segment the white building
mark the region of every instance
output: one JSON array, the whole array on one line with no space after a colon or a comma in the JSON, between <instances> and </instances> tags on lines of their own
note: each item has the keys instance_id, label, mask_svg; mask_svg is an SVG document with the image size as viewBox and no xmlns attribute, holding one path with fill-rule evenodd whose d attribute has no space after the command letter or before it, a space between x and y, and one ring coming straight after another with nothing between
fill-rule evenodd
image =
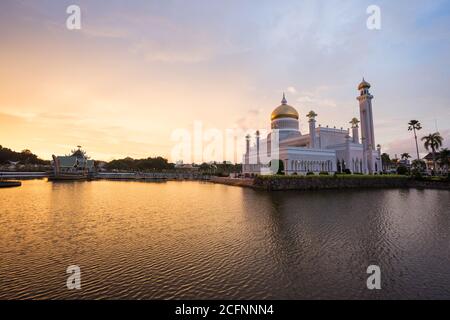
<instances>
[{"instance_id":1,"label":"white building","mask_svg":"<svg viewBox=\"0 0 450 320\"><path fill-rule=\"evenodd\" d=\"M247 136L246 147L243 162L243 174L260 174L267 171L272 160L282 160L284 173L288 175L326 172L330 173L337 172L342 172L348 169L353 173L373 174L380 173L382 169L380 151L380 145L376 147L373 121L372 102L373 96L369 93L370 84L363 79L358 88L360 95L356 98L359 102L360 116L361 121L355 118L351 120L352 128L352 133L348 130L316 126L316 114L312 111L308 113L309 133L303 135L299 129L299 114L296 109L288 104L284 95L281 104L271 113L271 131L265 139L261 139L259 131L256 132L256 142L255 146L250 146L250 136ZM360 135L359 124L361 124L361 140Z\"/></svg>"},{"instance_id":2,"label":"white building","mask_svg":"<svg viewBox=\"0 0 450 320\"><path fill-rule=\"evenodd\" d=\"M94 160L89 160L81 149L77 149L71 156L53 156L53 163L52 163L55 175L62 174L86 174L94 172L95 168L95 164Z\"/></svg>"}]
</instances>

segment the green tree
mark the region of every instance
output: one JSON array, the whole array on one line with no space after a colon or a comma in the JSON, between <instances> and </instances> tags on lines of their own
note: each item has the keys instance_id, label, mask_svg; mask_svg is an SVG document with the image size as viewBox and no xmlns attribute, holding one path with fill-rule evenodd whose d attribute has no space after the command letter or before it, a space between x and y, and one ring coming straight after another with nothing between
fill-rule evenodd
<instances>
[{"instance_id":1,"label":"green tree","mask_svg":"<svg viewBox=\"0 0 450 320\"><path fill-rule=\"evenodd\" d=\"M416 170L423 171L426 169L426 164L423 160L419 159L418 161L417 159L412 161L412 168Z\"/></svg>"},{"instance_id":2,"label":"green tree","mask_svg":"<svg viewBox=\"0 0 450 320\"><path fill-rule=\"evenodd\" d=\"M450 156L450 150L449 150L446 148L445 148L440 151L439 158L438 160L441 167L442 168L444 168L444 172L447 176L448 175L450 162L449 158Z\"/></svg>"},{"instance_id":3,"label":"green tree","mask_svg":"<svg viewBox=\"0 0 450 320\"><path fill-rule=\"evenodd\" d=\"M384 171L388 171L387 170L390 166L392 162L391 161L389 154L385 153L383 153L382 155L381 153L382 166Z\"/></svg>"},{"instance_id":4,"label":"green tree","mask_svg":"<svg viewBox=\"0 0 450 320\"><path fill-rule=\"evenodd\" d=\"M418 160L416 159L412 161L412 164L411 169L412 167L411 173L412 177L420 179L422 178L422 172L425 171L426 167L426 165L424 161L420 159Z\"/></svg>"},{"instance_id":5,"label":"green tree","mask_svg":"<svg viewBox=\"0 0 450 320\"><path fill-rule=\"evenodd\" d=\"M408 172L408 170L406 166L402 165L400 165L397 169L397 174L402 175L406 175Z\"/></svg>"},{"instance_id":6,"label":"green tree","mask_svg":"<svg viewBox=\"0 0 450 320\"><path fill-rule=\"evenodd\" d=\"M133 162L133 166L137 169L143 171L159 171L170 170L174 168L174 165L169 163L167 159L160 157L154 157L156 158L148 157L150 158L135 160Z\"/></svg>"},{"instance_id":7,"label":"green tree","mask_svg":"<svg viewBox=\"0 0 450 320\"><path fill-rule=\"evenodd\" d=\"M402 153L401 155L401 159L403 160L407 160L412 157L408 154L410 153Z\"/></svg>"},{"instance_id":8,"label":"green tree","mask_svg":"<svg viewBox=\"0 0 450 320\"><path fill-rule=\"evenodd\" d=\"M282 160L272 160L269 164L270 167L272 167L272 161L278 161L278 171L275 173L278 175L283 175L284 173L284 164Z\"/></svg>"},{"instance_id":9,"label":"green tree","mask_svg":"<svg viewBox=\"0 0 450 320\"><path fill-rule=\"evenodd\" d=\"M436 132L423 137L422 138L421 140L424 141L424 146L426 150L431 151L433 158L433 169L436 170L436 150L437 150L442 146L443 140L443 139L439 132Z\"/></svg>"},{"instance_id":10,"label":"green tree","mask_svg":"<svg viewBox=\"0 0 450 320\"><path fill-rule=\"evenodd\" d=\"M203 163L199 166L199 170L204 173L210 173L211 171L211 165L207 163L203 162L205 163Z\"/></svg>"},{"instance_id":11,"label":"green tree","mask_svg":"<svg viewBox=\"0 0 450 320\"><path fill-rule=\"evenodd\" d=\"M8 148L4 148L0 145L0 164L7 164L10 162L20 162L21 164L34 165L47 165L51 162L40 159L37 155L33 154L30 150L26 149L20 152L15 152Z\"/></svg>"},{"instance_id":12,"label":"green tree","mask_svg":"<svg viewBox=\"0 0 450 320\"><path fill-rule=\"evenodd\" d=\"M417 120L409 120L411 121L407 124L409 125L408 130L414 132L414 136L415 140L417 155L417 160L420 160L418 145L417 138L417 131L421 130L422 128L420 122Z\"/></svg>"}]
</instances>

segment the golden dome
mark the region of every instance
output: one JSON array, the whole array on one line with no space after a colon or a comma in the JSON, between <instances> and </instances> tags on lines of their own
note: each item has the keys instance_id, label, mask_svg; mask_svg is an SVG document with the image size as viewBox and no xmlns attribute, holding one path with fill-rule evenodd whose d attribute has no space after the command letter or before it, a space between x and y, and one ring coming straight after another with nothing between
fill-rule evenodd
<instances>
[{"instance_id":1,"label":"golden dome","mask_svg":"<svg viewBox=\"0 0 450 320\"><path fill-rule=\"evenodd\" d=\"M360 85L359 83L358 90L366 89L367 87L367 89L371 87L371 86L368 82L367 83L363 77L362 83L361 81Z\"/></svg>"},{"instance_id":2,"label":"golden dome","mask_svg":"<svg viewBox=\"0 0 450 320\"><path fill-rule=\"evenodd\" d=\"M283 97L282 104L275 109L272 113L271 115L271 119L272 121L276 119L283 118L292 118L298 120L299 118L299 114L295 108L287 104L287 101L284 94L283 93Z\"/></svg>"}]
</instances>

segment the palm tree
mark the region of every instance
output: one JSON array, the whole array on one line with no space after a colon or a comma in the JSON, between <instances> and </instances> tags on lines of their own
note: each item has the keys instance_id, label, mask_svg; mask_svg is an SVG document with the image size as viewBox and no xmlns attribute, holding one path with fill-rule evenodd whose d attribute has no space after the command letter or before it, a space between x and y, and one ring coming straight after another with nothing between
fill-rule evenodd
<instances>
[{"instance_id":1,"label":"palm tree","mask_svg":"<svg viewBox=\"0 0 450 320\"><path fill-rule=\"evenodd\" d=\"M401 155L401 159L403 160L407 160L412 157L408 154L410 153L404 153L402 154Z\"/></svg>"},{"instance_id":2,"label":"palm tree","mask_svg":"<svg viewBox=\"0 0 450 320\"><path fill-rule=\"evenodd\" d=\"M438 150L442 145L443 139L439 132L435 132L437 133L430 134L421 138L422 141L424 141L424 146L428 152L431 148L431 150L433 158L433 170L436 170L436 154L435 156L436 150Z\"/></svg>"},{"instance_id":3,"label":"palm tree","mask_svg":"<svg viewBox=\"0 0 450 320\"><path fill-rule=\"evenodd\" d=\"M408 130L414 132L414 136L416 145L417 156L417 160L420 160L418 145L417 139L417 135L416 131L418 131L422 129L420 122L417 120L409 120L411 121L407 124L409 125Z\"/></svg>"},{"instance_id":4,"label":"palm tree","mask_svg":"<svg viewBox=\"0 0 450 320\"><path fill-rule=\"evenodd\" d=\"M381 155L383 171L387 171L391 164L391 160L389 154L385 153L381 154Z\"/></svg>"},{"instance_id":5,"label":"palm tree","mask_svg":"<svg viewBox=\"0 0 450 320\"><path fill-rule=\"evenodd\" d=\"M448 170L450 163L450 159L449 161L450 155L450 150L447 149L447 148L440 150L439 160L438 160L441 167L445 168L444 170L445 174L448 174Z\"/></svg>"}]
</instances>

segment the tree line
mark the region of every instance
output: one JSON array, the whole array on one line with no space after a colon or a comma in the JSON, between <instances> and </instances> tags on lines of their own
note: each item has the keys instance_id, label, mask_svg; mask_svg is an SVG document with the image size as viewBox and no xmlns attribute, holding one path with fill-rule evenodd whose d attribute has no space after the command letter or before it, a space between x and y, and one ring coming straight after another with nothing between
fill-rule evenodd
<instances>
[{"instance_id":1,"label":"tree line","mask_svg":"<svg viewBox=\"0 0 450 320\"><path fill-rule=\"evenodd\" d=\"M450 163L450 151L446 148L442 148L444 139L438 131L434 133L430 133L420 138L423 143L424 148L431 153L433 165L431 172L433 175L437 173L437 169L440 168L443 173L448 174ZM408 131L412 132L414 137L416 150L416 159L413 160L411 164L411 169L417 173L422 172L426 170L426 164L424 160L420 159L418 138L417 133L423 128L419 120L410 120L408 124ZM397 166L398 173L403 174L407 173L409 169L402 165L398 165L400 159L390 159L389 155L384 152L381 156L384 170L390 166L393 165ZM400 157L403 160L408 160L413 157L408 153L402 153Z\"/></svg>"},{"instance_id":2,"label":"tree line","mask_svg":"<svg viewBox=\"0 0 450 320\"><path fill-rule=\"evenodd\" d=\"M123 159L113 160L109 162L104 167L109 170L139 171L145 171L150 170L154 171L167 170L172 170L176 167L173 163L169 163L167 159L161 157L157 157L153 158L151 157L144 159L135 159L128 157Z\"/></svg>"},{"instance_id":3,"label":"tree line","mask_svg":"<svg viewBox=\"0 0 450 320\"><path fill-rule=\"evenodd\" d=\"M13 163L18 163L26 165L49 165L51 161L48 161L41 159L36 155L31 152L30 150L26 149L20 152L16 152L8 148L4 148L4 147L0 145L0 163L1 165Z\"/></svg>"},{"instance_id":4,"label":"tree line","mask_svg":"<svg viewBox=\"0 0 450 320\"><path fill-rule=\"evenodd\" d=\"M104 168L107 170L132 171L173 171L177 169L174 163L171 163L165 158L159 156L157 157L151 157L140 159L135 159L128 157L121 159L113 160L109 162L95 161L96 166L98 167L100 163L104 163ZM50 161L41 159L36 155L27 149L20 152L16 152L8 148L3 148L0 144L0 165L18 164L21 165L51 165ZM199 172L214 175L228 175L232 173L236 173L241 172L242 166L239 164L232 164L228 162L209 162L211 163L194 164L191 166ZM72 150L70 156L81 156L89 158L79 145L78 149Z\"/></svg>"}]
</instances>

